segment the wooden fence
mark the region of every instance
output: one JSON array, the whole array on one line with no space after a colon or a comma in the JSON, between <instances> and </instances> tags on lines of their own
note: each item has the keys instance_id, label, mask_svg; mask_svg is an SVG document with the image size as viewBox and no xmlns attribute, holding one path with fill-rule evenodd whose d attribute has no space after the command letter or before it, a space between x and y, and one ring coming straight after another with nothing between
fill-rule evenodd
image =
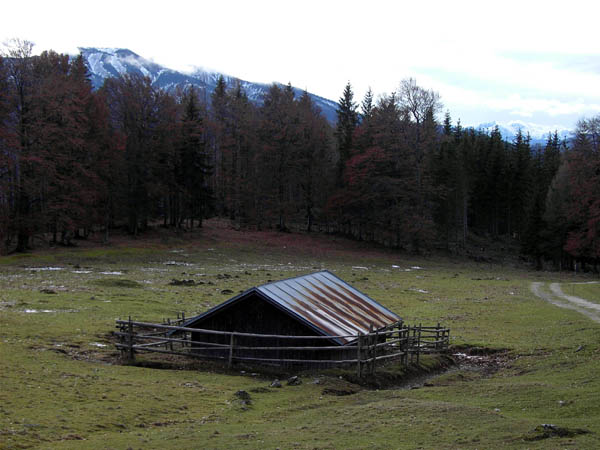
<instances>
[{"instance_id":1,"label":"wooden fence","mask_svg":"<svg viewBox=\"0 0 600 450\"><path fill-rule=\"evenodd\" d=\"M324 367L356 365L358 377L374 373L377 365L385 361L398 360L407 365L414 362L419 363L420 355L426 353L440 353L448 350L450 330L437 324L437 326L407 325L400 321L380 329L357 335L323 336L294 336L242 333L183 327L186 318L182 315L175 320L166 320L162 323L152 323L129 320L116 320L118 331L114 334L120 339L116 346L120 351L122 358L130 363L134 361L136 353L149 352L177 355L195 358L223 360L230 367L236 362L244 362L257 364L318 366ZM270 342L277 338L278 343L287 340L309 340L314 343L323 340L331 341L321 346L251 345L238 344L240 341L249 338L256 342L264 339ZM326 355L321 359L311 359L299 357L264 357L254 356L263 352L268 354L281 351L291 351L295 354L322 352ZM192 332L194 336L211 335L219 335L222 343L192 340ZM347 345L333 345L335 339L351 340Z\"/></svg>"}]
</instances>

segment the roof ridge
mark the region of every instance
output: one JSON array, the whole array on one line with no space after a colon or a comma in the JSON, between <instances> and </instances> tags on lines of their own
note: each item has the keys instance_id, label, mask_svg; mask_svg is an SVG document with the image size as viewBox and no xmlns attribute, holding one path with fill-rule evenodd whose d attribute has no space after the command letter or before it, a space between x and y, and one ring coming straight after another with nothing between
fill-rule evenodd
<instances>
[{"instance_id":1,"label":"roof ridge","mask_svg":"<svg viewBox=\"0 0 600 450\"><path fill-rule=\"evenodd\" d=\"M290 277L275 281L270 281L270 282L254 287L258 288L282 282L288 281L305 277L322 273L328 273L334 276L335 277L335 274L326 269L315 272L313 272L293 277ZM336 277L337 278L339 279L339 277Z\"/></svg>"},{"instance_id":2,"label":"roof ridge","mask_svg":"<svg viewBox=\"0 0 600 450\"><path fill-rule=\"evenodd\" d=\"M266 283L249 289L197 316L188 320L188 324L198 321L254 293L267 302L293 316L324 335L339 336L346 334L367 333L373 324L377 330L402 318L369 296L363 293L327 269ZM335 339L343 345L353 339Z\"/></svg>"}]
</instances>

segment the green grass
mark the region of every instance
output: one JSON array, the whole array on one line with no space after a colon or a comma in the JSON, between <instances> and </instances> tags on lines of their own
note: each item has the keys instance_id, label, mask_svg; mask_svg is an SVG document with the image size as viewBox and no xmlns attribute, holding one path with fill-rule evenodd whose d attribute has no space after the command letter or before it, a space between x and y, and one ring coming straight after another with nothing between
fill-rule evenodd
<instances>
[{"instance_id":1,"label":"green grass","mask_svg":"<svg viewBox=\"0 0 600 450\"><path fill-rule=\"evenodd\" d=\"M565 293L598 300L598 284L569 284L590 279L562 274L534 272L515 267L473 263L441 257L413 257L330 238L268 233L241 234L207 229L198 240L149 243L134 241L117 247L56 250L0 258L0 448L408 448L600 448L600 327L576 312L555 307L533 296L529 287L532 281L561 282ZM444 324L451 328L452 345L506 350L499 359L499 369L491 374L465 367L434 377L422 389L366 389L353 383L352 372L301 373L303 385L268 388L273 377L260 369L257 377L199 362L194 370L162 369L117 364L109 335L118 317L157 321L184 311L189 317L231 297L220 292L228 288L235 293L260 284L313 271L325 267L402 316L407 323ZM535 428L545 422L568 428L590 430L589 434L535 440ZM240 389L250 392L253 404L245 411L233 395ZM345 396L323 395L324 387L349 388L357 393ZM170 286L172 279L193 279L204 283L194 286ZM57 266L63 270L29 270Z\"/></svg>"},{"instance_id":2,"label":"green grass","mask_svg":"<svg viewBox=\"0 0 600 450\"><path fill-rule=\"evenodd\" d=\"M563 292L567 295L583 298L589 301L600 304L600 282L593 283L587 283L583 284L579 283L571 283L562 285Z\"/></svg>"}]
</instances>

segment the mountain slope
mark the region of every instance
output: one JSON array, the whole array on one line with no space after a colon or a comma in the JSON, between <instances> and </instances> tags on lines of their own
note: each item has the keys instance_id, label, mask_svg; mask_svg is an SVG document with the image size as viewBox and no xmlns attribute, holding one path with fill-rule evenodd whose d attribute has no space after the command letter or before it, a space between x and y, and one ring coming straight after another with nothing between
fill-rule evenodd
<instances>
[{"instance_id":1,"label":"mountain slope","mask_svg":"<svg viewBox=\"0 0 600 450\"><path fill-rule=\"evenodd\" d=\"M218 79L222 75L229 87L233 87L238 80L251 101L260 106L269 88L269 84L255 83L242 80L223 74L199 69L190 74L184 73L167 68L144 58L127 49L111 48L80 47L79 50L86 61L90 71L92 84L96 89L101 86L106 78L118 76L122 74L137 74L149 77L153 85L168 91L174 90L178 86L185 86L192 85L198 87L208 100L215 87ZM314 102L321 110L324 116L332 123L336 121L336 115L337 103L319 96L309 93ZM293 87L296 96L302 95L302 90Z\"/></svg>"}]
</instances>

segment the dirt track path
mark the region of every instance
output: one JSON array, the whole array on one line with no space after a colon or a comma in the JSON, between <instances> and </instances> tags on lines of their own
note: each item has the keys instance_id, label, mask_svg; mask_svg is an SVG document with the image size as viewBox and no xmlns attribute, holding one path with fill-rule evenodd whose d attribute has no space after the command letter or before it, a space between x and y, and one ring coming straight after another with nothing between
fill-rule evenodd
<instances>
[{"instance_id":1,"label":"dirt track path","mask_svg":"<svg viewBox=\"0 0 600 450\"><path fill-rule=\"evenodd\" d=\"M532 282L530 287L532 292L538 297L555 305L562 308L574 310L586 316L595 322L600 323L600 305L593 303L581 298L567 295L562 290L559 283L551 283L550 288L551 292L546 291L543 282Z\"/></svg>"}]
</instances>

